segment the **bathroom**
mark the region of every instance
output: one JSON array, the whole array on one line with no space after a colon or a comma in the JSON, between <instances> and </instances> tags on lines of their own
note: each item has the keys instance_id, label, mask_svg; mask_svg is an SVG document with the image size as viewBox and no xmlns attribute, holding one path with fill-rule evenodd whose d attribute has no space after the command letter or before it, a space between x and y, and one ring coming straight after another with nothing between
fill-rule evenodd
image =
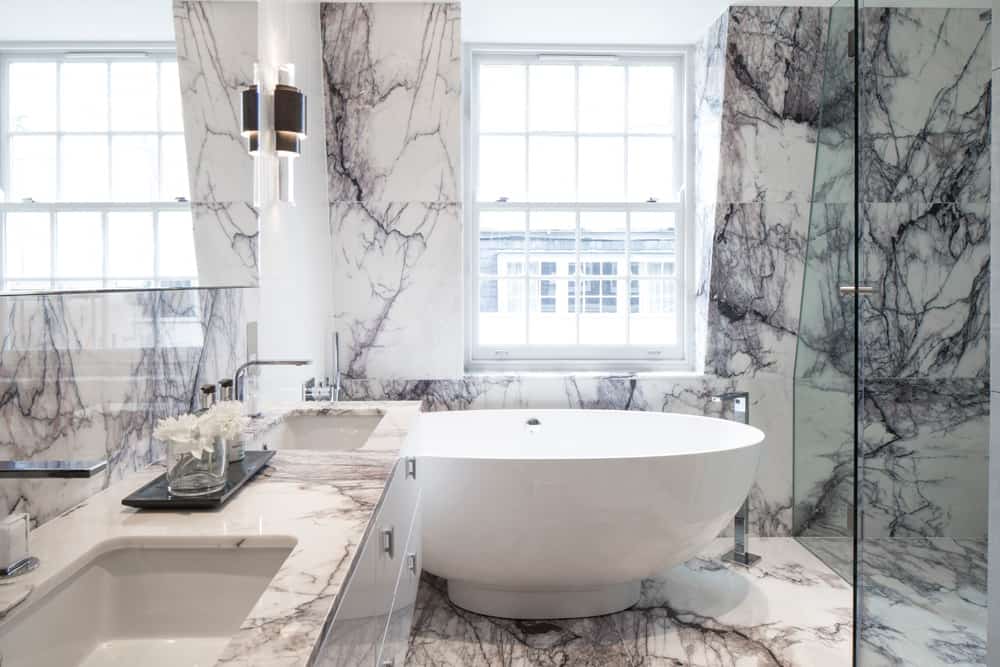
<instances>
[{"instance_id":1,"label":"bathroom","mask_svg":"<svg viewBox=\"0 0 1000 667\"><path fill-rule=\"evenodd\" d=\"M1000 560L1000 469L1000 432L991 428L991 242L993 82L1000 60L989 4L979 0L748 2L713 0L486 0L341 3L306 0L5 0L0 7L0 657L2 667L82 665L782 665L1000 665L1000 602L986 584ZM191 449L192 424L212 435Z\"/></svg>"}]
</instances>

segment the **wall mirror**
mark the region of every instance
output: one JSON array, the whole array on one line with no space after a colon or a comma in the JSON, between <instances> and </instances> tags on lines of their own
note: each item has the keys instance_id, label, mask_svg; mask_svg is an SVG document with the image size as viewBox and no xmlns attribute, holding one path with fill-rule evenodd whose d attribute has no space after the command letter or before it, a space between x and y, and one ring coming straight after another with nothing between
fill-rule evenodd
<instances>
[{"instance_id":1,"label":"wall mirror","mask_svg":"<svg viewBox=\"0 0 1000 667\"><path fill-rule=\"evenodd\" d=\"M254 165L241 132L240 92L253 82L257 37L257 8L254 2L163 0L4 0L0 5L0 294L256 286L258 282L258 219L253 204Z\"/></svg>"}]
</instances>

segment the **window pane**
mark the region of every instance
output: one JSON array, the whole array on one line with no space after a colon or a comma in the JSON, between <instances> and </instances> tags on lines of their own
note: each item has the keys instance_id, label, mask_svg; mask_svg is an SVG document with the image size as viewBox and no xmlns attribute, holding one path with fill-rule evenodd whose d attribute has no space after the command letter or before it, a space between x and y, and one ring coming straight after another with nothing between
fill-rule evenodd
<instances>
[{"instance_id":1,"label":"window pane","mask_svg":"<svg viewBox=\"0 0 1000 667\"><path fill-rule=\"evenodd\" d=\"M674 280L630 280L631 307L630 312L630 343L635 344L663 346L677 344L677 326L676 303L677 285Z\"/></svg>"},{"instance_id":2,"label":"window pane","mask_svg":"<svg viewBox=\"0 0 1000 667\"><path fill-rule=\"evenodd\" d=\"M479 191L478 201L496 201L503 197L513 201L523 201L525 197L525 139L521 137L485 136L480 138Z\"/></svg>"},{"instance_id":3,"label":"window pane","mask_svg":"<svg viewBox=\"0 0 1000 667\"><path fill-rule=\"evenodd\" d=\"M674 84L674 69L668 66L629 66L629 131L635 133L673 133Z\"/></svg>"},{"instance_id":4,"label":"window pane","mask_svg":"<svg viewBox=\"0 0 1000 667\"><path fill-rule=\"evenodd\" d=\"M676 199L676 191L673 185L673 142L672 138L650 137L630 137L628 141L628 199L634 201L645 201L651 198L661 201Z\"/></svg>"},{"instance_id":5,"label":"window pane","mask_svg":"<svg viewBox=\"0 0 1000 667\"><path fill-rule=\"evenodd\" d=\"M630 254L633 265L631 273L635 275L675 275L676 251L676 227L675 214L671 212L634 212L631 216Z\"/></svg>"},{"instance_id":6,"label":"window pane","mask_svg":"<svg viewBox=\"0 0 1000 667\"><path fill-rule=\"evenodd\" d=\"M184 132L179 77L178 66L176 62L165 62L160 65L161 114L160 119L162 131L169 131Z\"/></svg>"},{"instance_id":7,"label":"window pane","mask_svg":"<svg viewBox=\"0 0 1000 667\"><path fill-rule=\"evenodd\" d=\"M485 345L505 345L524 344L526 339L526 310L525 298L526 282L523 278L511 280L481 280L480 290L479 343Z\"/></svg>"},{"instance_id":8,"label":"window pane","mask_svg":"<svg viewBox=\"0 0 1000 667\"><path fill-rule=\"evenodd\" d=\"M529 318L529 344L576 344L576 314L567 307L570 281L564 280L540 279L529 282L530 303Z\"/></svg>"},{"instance_id":9,"label":"window pane","mask_svg":"<svg viewBox=\"0 0 1000 667\"><path fill-rule=\"evenodd\" d=\"M626 216L624 212L581 212L580 217L581 222L580 241L580 247L581 255L587 255L588 259L584 263L583 273L594 273L587 268L589 262L600 261L604 263L611 262L617 263L616 270L620 269L624 274ZM604 272L602 268L599 272Z\"/></svg>"},{"instance_id":10,"label":"window pane","mask_svg":"<svg viewBox=\"0 0 1000 667\"><path fill-rule=\"evenodd\" d=\"M111 130L122 131L157 130L157 64L149 62L119 62L111 64Z\"/></svg>"},{"instance_id":11,"label":"window pane","mask_svg":"<svg viewBox=\"0 0 1000 667\"><path fill-rule=\"evenodd\" d=\"M591 345L622 345L626 343L627 333L628 299L621 288L626 281L612 278L600 277L589 277L581 281L580 343Z\"/></svg>"},{"instance_id":12,"label":"window pane","mask_svg":"<svg viewBox=\"0 0 1000 667\"><path fill-rule=\"evenodd\" d=\"M189 198L189 184L186 149L183 135L169 135L162 138L160 201L173 201L180 197Z\"/></svg>"},{"instance_id":13,"label":"window pane","mask_svg":"<svg viewBox=\"0 0 1000 667\"><path fill-rule=\"evenodd\" d=\"M62 145L60 178L61 182L61 200L73 202L107 201L109 196L108 187L108 146L107 135L100 136L65 136L61 139Z\"/></svg>"},{"instance_id":14,"label":"window pane","mask_svg":"<svg viewBox=\"0 0 1000 667\"><path fill-rule=\"evenodd\" d=\"M155 201L158 195L157 170L157 146L158 140L155 135L138 136L113 136L112 141L112 200L122 202L144 202Z\"/></svg>"},{"instance_id":15,"label":"window pane","mask_svg":"<svg viewBox=\"0 0 1000 667\"><path fill-rule=\"evenodd\" d=\"M63 63L61 70L60 82L61 92L60 122L62 131L107 131L108 127L108 65L104 63Z\"/></svg>"},{"instance_id":16,"label":"window pane","mask_svg":"<svg viewBox=\"0 0 1000 667\"><path fill-rule=\"evenodd\" d=\"M569 268L576 260L576 213L571 211L532 211L529 217L529 238L528 243L531 260L531 267L533 275L546 275L569 276Z\"/></svg>"},{"instance_id":17,"label":"window pane","mask_svg":"<svg viewBox=\"0 0 1000 667\"><path fill-rule=\"evenodd\" d=\"M10 121L9 126L12 131L56 131L56 63L15 62L10 64L9 71Z\"/></svg>"},{"instance_id":18,"label":"window pane","mask_svg":"<svg viewBox=\"0 0 1000 667\"><path fill-rule=\"evenodd\" d=\"M529 140L529 177L528 196L530 201L557 202L575 201L575 140L570 137L532 136Z\"/></svg>"},{"instance_id":19,"label":"window pane","mask_svg":"<svg viewBox=\"0 0 1000 667\"><path fill-rule=\"evenodd\" d=\"M579 72L580 132L624 132L625 124L625 68L618 66L581 66Z\"/></svg>"},{"instance_id":20,"label":"window pane","mask_svg":"<svg viewBox=\"0 0 1000 667\"><path fill-rule=\"evenodd\" d=\"M479 221L480 229L479 252L480 259L479 268L480 273L488 275L498 275L511 260L524 262L524 246L525 214L521 212L481 212Z\"/></svg>"},{"instance_id":21,"label":"window pane","mask_svg":"<svg viewBox=\"0 0 1000 667\"><path fill-rule=\"evenodd\" d=\"M193 277L198 275L193 235L193 224L190 212L184 211L176 212L163 212L159 214L158 223L158 232L159 272L161 276L181 277L188 276Z\"/></svg>"},{"instance_id":22,"label":"window pane","mask_svg":"<svg viewBox=\"0 0 1000 667\"><path fill-rule=\"evenodd\" d=\"M6 214L5 223L5 273L7 277L48 277L51 273L51 244L50 216L46 213L29 213L20 212Z\"/></svg>"},{"instance_id":23,"label":"window pane","mask_svg":"<svg viewBox=\"0 0 1000 667\"><path fill-rule=\"evenodd\" d=\"M54 201L56 197L56 140L54 136L16 136L10 138L11 153L10 160L10 189L9 200L17 202L30 197L36 201Z\"/></svg>"},{"instance_id":24,"label":"window pane","mask_svg":"<svg viewBox=\"0 0 1000 667\"><path fill-rule=\"evenodd\" d=\"M137 278L152 275L154 258L153 239L153 225L152 214L147 212L117 212L108 214L108 259L107 264L109 277Z\"/></svg>"},{"instance_id":25,"label":"window pane","mask_svg":"<svg viewBox=\"0 0 1000 667\"><path fill-rule=\"evenodd\" d=\"M576 127L575 110L575 68L570 65L531 65L529 69L529 130L534 131L574 131Z\"/></svg>"},{"instance_id":26,"label":"window pane","mask_svg":"<svg viewBox=\"0 0 1000 667\"><path fill-rule=\"evenodd\" d=\"M56 220L56 257L55 276L66 278L90 278L103 276L103 239L101 214L97 212L64 212L58 214Z\"/></svg>"},{"instance_id":27,"label":"window pane","mask_svg":"<svg viewBox=\"0 0 1000 667\"><path fill-rule=\"evenodd\" d=\"M479 130L485 132L514 131L524 131L526 116L525 100L526 86L526 67L521 65L484 65L480 66L479 93L480 97Z\"/></svg>"},{"instance_id":28,"label":"window pane","mask_svg":"<svg viewBox=\"0 0 1000 667\"><path fill-rule=\"evenodd\" d=\"M613 137L581 137L579 141L579 182L578 189L580 201L622 201L624 197L624 139Z\"/></svg>"}]
</instances>

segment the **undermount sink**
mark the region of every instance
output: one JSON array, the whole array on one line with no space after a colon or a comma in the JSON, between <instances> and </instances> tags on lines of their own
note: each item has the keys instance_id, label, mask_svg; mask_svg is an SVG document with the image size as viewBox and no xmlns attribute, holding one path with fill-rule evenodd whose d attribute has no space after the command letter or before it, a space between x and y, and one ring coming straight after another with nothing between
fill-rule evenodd
<instances>
[{"instance_id":1,"label":"undermount sink","mask_svg":"<svg viewBox=\"0 0 1000 667\"><path fill-rule=\"evenodd\" d=\"M178 666L202 667L214 664L294 547L294 539L270 540L267 546L215 547L210 546L111 544L94 551L66 580L38 598L27 601L27 608L16 610L8 621L0 625L0 664L4 667L43 667Z\"/></svg>"},{"instance_id":2,"label":"undermount sink","mask_svg":"<svg viewBox=\"0 0 1000 667\"><path fill-rule=\"evenodd\" d=\"M288 417L264 438L261 446L268 449L305 449L327 451L337 451L358 449L364 446L369 437L382 419L382 415L296 415Z\"/></svg>"}]
</instances>

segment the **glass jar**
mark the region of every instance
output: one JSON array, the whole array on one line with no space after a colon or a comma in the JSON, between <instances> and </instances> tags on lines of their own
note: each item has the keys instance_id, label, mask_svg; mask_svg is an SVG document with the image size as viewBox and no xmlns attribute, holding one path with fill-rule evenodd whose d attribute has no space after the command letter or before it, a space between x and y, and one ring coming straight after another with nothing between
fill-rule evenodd
<instances>
[{"instance_id":1,"label":"glass jar","mask_svg":"<svg viewBox=\"0 0 1000 667\"><path fill-rule=\"evenodd\" d=\"M208 495L222 490L226 482L228 445L224 438L214 438L207 449L202 449L192 452L189 443L180 444L174 441L167 441L166 476L169 494L177 496L199 496Z\"/></svg>"}]
</instances>

